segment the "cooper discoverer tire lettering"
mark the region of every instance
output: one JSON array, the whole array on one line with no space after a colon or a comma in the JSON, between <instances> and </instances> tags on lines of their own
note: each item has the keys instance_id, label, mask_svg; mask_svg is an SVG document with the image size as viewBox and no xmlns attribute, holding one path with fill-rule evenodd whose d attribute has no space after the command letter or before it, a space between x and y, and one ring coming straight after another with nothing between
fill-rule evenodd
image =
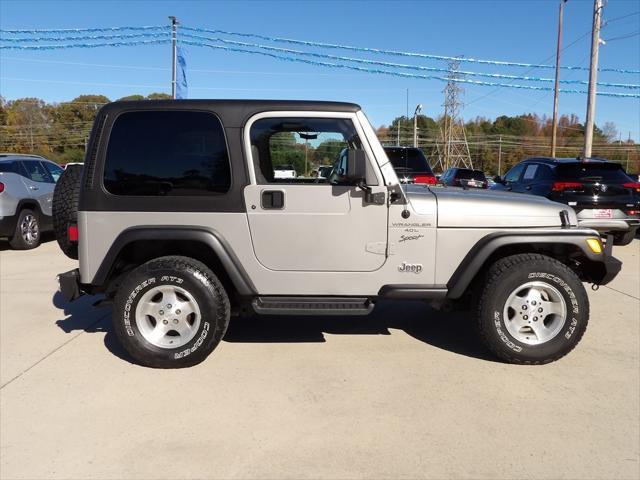
<instances>
[{"instance_id":1,"label":"cooper discoverer tire lettering","mask_svg":"<svg viewBox=\"0 0 640 480\"><path fill-rule=\"evenodd\" d=\"M579 278L570 268L553 258L538 254L518 254L498 260L490 268L480 289L476 305L476 324L481 340L490 351L500 358L510 363L527 364L543 364L557 360L571 351L578 343L586 330L589 316L589 306L587 294Z\"/></svg>"},{"instance_id":2,"label":"cooper discoverer tire lettering","mask_svg":"<svg viewBox=\"0 0 640 480\"><path fill-rule=\"evenodd\" d=\"M126 350L139 364L159 368L182 368L200 363L214 350L223 337L229 323L230 309L229 299L220 281L210 269L200 262L190 258L177 256L169 256L151 260L130 272L115 296L113 319L115 333Z\"/></svg>"}]
</instances>

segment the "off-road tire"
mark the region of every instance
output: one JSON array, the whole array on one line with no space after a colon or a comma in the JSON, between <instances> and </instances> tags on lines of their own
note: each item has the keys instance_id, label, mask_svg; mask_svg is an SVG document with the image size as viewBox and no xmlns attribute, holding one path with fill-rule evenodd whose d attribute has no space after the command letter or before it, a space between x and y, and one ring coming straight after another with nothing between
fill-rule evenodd
<instances>
[{"instance_id":1,"label":"off-road tire","mask_svg":"<svg viewBox=\"0 0 640 480\"><path fill-rule=\"evenodd\" d=\"M68 226L77 222L78 205L83 167L82 165L69 165L64 171L58 180L55 187L53 197L52 208L53 224L55 237L60 247L64 254L73 259L78 259L78 246L76 242L70 242L68 235Z\"/></svg>"},{"instance_id":2,"label":"off-road tire","mask_svg":"<svg viewBox=\"0 0 640 480\"><path fill-rule=\"evenodd\" d=\"M617 246L625 246L631 243L634 239L636 235L636 228L633 228L628 231L624 233L613 234L613 244Z\"/></svg>"},{"instance_id":3,"label":"off-road tire","mask_svg":"<svg viewBox=\"0 0 640 480\"><path fill-rule=\"evenodd\" d=\"M203 361L217 346L226 332L230 317L230 305L228 296L221 282L207 266L191 258L178 256L167 256L152 260L140 266L128 274L116 293L113 311L113 323L115 332L121 344L136 362L149 367L170 369L193 366ZM137 305L146 292L158 286L180 287L193 297L199 309L201 317L195 336L187 343L177 348L162 348L146 340L137 323Z\"/></svg>"},{"instance_id":4,"label":"off-road tire","mask_svg":"<svg viewBox=\"0 0 640 480\"><path fill-rule=\"evenodd\" d=\"M33 249L39 246L41 242L41 238L40 219L38 214L32 210L28 209L22 209L19 214L15 229L13 236L9 239L9 243L12 248L16 250L26 250ZM22 230L22 225L25 219L30 216L35 219L37 230L37 237L35 237L33 241L29 242L23 237Z\"/></svg>"},{"instance_id":5,"label":"off-road tire","mask_svg":"<svg viewBox=\"0 0 640 480\"><path fill-rule=\"evenodd\" d=\"M545 364L559 359L571 351L578 343L586 330L589 317L589 306L587 294L579 278L570 268L555 259L539 254L518 254L498 260L491 266L480 284L475 306L476 324L481 341L495 355L506 362L518 364ZM518 341L509 331L505 323L504 312L508 296L520 286L533 281L542 282L554 288L561 294L566 306L566 319L562 328L554 337L542 344L532 345Z\"/></svg>"}]
</instances>

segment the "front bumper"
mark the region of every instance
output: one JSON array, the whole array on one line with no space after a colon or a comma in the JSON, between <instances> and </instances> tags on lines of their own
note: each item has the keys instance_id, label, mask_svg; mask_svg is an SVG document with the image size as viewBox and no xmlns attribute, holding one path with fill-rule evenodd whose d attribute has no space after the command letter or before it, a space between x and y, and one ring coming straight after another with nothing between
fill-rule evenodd
<instances>
[{"instance_id":1,"label":"front bumper","mask_svg":"<svg viewBox=\"0 0 640 480\"><path fill-rule=\"evenodd\" d=\"M622 262L616 258L608 255L606 255L604 261L603 261L605 273L598 283L598 285L605 285L612 281L616 277L620 271L622 267Z\"/></svg>"},{"instance_id":2,"label":"front bumper","mask_svg":"<svg viewBox=\"0 0 640 480\"><path fill-rule=\"evenodd\" d=\"M67 272L57 275L58 286L58 290L64 297L68 301L72 301L84 294L80 282L80 274L78 268Z\"/></svg>"}]
</instances>

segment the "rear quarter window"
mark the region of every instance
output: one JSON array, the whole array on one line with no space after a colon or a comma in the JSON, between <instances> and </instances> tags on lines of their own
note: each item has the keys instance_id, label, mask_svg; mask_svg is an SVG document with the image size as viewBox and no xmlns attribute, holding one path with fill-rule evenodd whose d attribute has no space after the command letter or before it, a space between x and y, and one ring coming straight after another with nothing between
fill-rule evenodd
<instances>
[{"instance_id":1,"label":"rear quarter window","mask_svg":"<svg viewBox=\"0 0 640 480\"><path fill-rule=\"evenodd\" d=\"M194 111L139 111L122 113L116 119L110 133L106 156L103 181L106 190L115 195L144 196L206 196L225 194L231 187L231 175L228 151L222 125L218 117L211 113Z\"/></svg>"}]
</instances>

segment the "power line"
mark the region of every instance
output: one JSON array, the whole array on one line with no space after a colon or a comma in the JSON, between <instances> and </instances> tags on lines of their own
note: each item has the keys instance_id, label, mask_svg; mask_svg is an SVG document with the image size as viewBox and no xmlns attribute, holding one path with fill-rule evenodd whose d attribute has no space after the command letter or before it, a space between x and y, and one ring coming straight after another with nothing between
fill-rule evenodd
<instances>
[{"instance_id":1,"label":"power line","mask_svg":"<svg viewBox=\"0 0 640 480\"><path fill-rule=\"evenodd\" d=\"M128 30L150 30L167 29L168 25L159 25L155 26L127 26L83 28L50 29L0 29L0 33L13 34L23 34L46 33L68 33L91 32L127 31Z\"/></svg>"},{"instance_id":2,"label":"power line","mask_svg":"<svg viewBox=\"0 0 640 480\"><path fill-rule=\"evenodd\" d=\"M241 53L262 55L285 61L298 62L304 63L316 66L344 69L349 69L369 73L380 74L406 78L425 79L433 79L447 82L446 77L434 75L427 75L367 68L358 66L303 59L304 58L290 57L263 51L241 49L233 47L223 46L185 40L181 40L180 43L190 45ZM520 89L539 90L544 91L551 90L551 87L490 82L466 79L460 79L459 82L464 83L485 86L501 86ZM640 94L630 93L606 92L599 91L597 95L624 98L640 98ZM583 94L587 93L586 91L565 89L560 91L564 93L572 93Z\"/></svg>"},{"instance_id":3,"label":"power line","mask_svg":"<svg viewBox=\"0 0 640 480\"><path fill-rule=\"evenodd\" d=\"M518 62L501 61L477 59L464 57L455 57L412 52L406 52L365 47L359 47L321 42L317 42L277 37L272 37L258 34L234 32L216 29L208 29L204 28L183 26L181 30L195 31L195 32L219 34L255 38L269 41L287 43L325 48L339 49L387 55L413 57L444 61L455 60L465 63L474 63L494 65L516 67L555 69L555 65L533 64ZM603 68L599 71L608 71L613 72L638 74L640 70L633 70L609 68ZM583 70L588 70L588 68L583 67L563 66L561 68L570 70L574 69Z\"/></svg>"},{"instance_id":4,"label":"power line","mask_svg":"<svg viewBox=\"0 0 640 480\"><path fill-rule=\"evenodd\" d=\"M252 43L232 41L227 39L206 37L206 36L187 34L183 33L181 36L209 42L218 42L245 47L254 48L296 55L350 62L364 64L423 71L430 71L444 73L450 72L447 68L430 67L404 64L349 57L340 56L288 49ZM530 77L513 75L467 71L460 71L459 74L467 76L476 76L488 78L509 79L542 82L552 82L555 80L551 78ZM631 89L640 89L640 85L616 83L599 82L600 86ZM560 80L561 83L566 83L587 85L589 82L578 80Z\"/></svg>"}]
</instances>

